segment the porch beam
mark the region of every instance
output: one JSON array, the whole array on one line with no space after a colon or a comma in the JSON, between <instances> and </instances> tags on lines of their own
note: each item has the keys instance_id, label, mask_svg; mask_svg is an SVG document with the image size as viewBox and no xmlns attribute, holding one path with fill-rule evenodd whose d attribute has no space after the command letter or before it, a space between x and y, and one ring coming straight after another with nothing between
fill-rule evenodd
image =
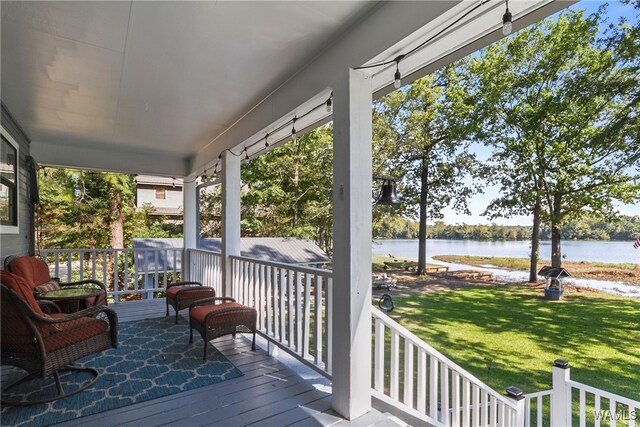
<instances>
[{"instance_id":1,"label":"porch beam","mask_svg":"<svg viewBox=\"0 0 640 427\"><path fill-rule=\"evenodd\" d=\"M333 316L330 320L333 324L332 358L333 363L332 408L346 418L352 420L371 410L371 246L372 232L371 191L372 157L371 139L372 135L372 76L350 68L334 86L333 216L334 220L333 237L334 243L333 266Z\"/></svg>"},{"instance_id":2,"label":"porch beam","mask_svg":"<svg viewBox=\"0 0 640 427\"><path fill-rule=\"evenodd\" d=\"M240 222L241 218L240 209L241 205L240 200L241 179L240 172L240 156L235 156L229 151L225 151L222 155L222 170L221 174L222 188L222 222L221 245L222 267L222 280L224 296L229 297L234 297L233 290L232 264L230 256L240 256Z\"/></svg>"},{"instance_id":3,"label":"porch beam","mask_svg":"<svg viewBox=\"0 0 640 427\"><path fill-rule=\"evenodd\" d=\"M183 243L184 253L182 267L183 280L190 280L191 274L191 267L188 250L197 248L198 237L198 205L196 183L195 177L186 177L183 181Z\"/></svg>"}]
</instances>

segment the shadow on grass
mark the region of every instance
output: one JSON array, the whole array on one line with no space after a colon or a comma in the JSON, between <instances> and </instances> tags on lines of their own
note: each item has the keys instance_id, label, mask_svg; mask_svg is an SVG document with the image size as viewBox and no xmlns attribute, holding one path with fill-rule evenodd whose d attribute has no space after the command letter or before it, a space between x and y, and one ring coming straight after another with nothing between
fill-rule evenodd
<instances>
[{"instance_id":1,"label":"shadow on grass","mask_svg":"<svg viewBox=\"0 0 640 427\"><path fill-rule=\"evenodd\" d=\"M546 301L540 296L541 290L516 285L504 287L486 287L425 294L395 299L393 317L410 330L495 389L501 391L513 384L529 392L551 388L551 366L554 359L561 358L570 361L572 368L572 379L637 400L640 396L638 385L640 381L640 301L614 296L573 293L561 301Z\"/></svg>"}]
</instances>

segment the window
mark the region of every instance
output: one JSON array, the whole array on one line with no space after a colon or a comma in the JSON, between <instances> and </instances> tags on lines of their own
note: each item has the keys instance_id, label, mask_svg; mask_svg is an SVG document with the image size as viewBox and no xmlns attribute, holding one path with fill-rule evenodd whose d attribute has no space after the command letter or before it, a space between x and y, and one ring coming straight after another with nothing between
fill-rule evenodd
<instances>
[{"instance_id":1,"label":"window","mask_svg":"<svg viewBox=\"0 0 640 427\"><path fill-rule=\"evenodd\" d=\"M166 198L166 189L163 187L156 187L155 190L155 199L158 200L165 200Z\"/></svg>"},{"instance_id":2,"label":"window","mask_svg":"<svg viewBox=\"0 0 640 427\"><path fill-rule=\"evenodd\" d=\"M19 153L17 143L2 128L0 156L0 219L1 231L4 233L18 233L18 165Z\"/></svg>"}]
</instances>

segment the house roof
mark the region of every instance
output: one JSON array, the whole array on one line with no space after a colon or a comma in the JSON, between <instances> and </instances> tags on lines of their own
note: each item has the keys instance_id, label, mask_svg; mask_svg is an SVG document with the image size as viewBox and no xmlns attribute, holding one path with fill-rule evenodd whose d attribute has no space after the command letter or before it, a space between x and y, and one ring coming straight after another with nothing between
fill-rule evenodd
<instances>
[{"instance_id":1,"label":"house roof","mask_svg":"<svg viewBox=\"0 0 640 427\"><path fill-rule=\"evenodd\" d=\"M331 113L321 108L302 118L311 108L323 103L349 68L386 62L428 41L426 45L403 60L401 67L405 84L500 38L504 2L450 1L311 1L209 1L193 2L101 1L83 2L49 1L43 2L1 1L1 99L31 140L31 154L39 164L169 176L193 176L210 171L222 150L241 148L269 133L271 147L291 138L290 127L271 132L295 116L301 117L296 126L301 132L331 118ZM515 30L569 5L571 1L532 0L509 3ZM395 66L391 64L362 71L371 74L374 98L392 89Z\"/></svg>"},{"instance_id":2,"label":"house roof","mask_svg":"<svg viewBox=\"0 0 640 427\"><path fill-rule=\"evenodd\" d=\"M278 262L290 264L318 264L331 262L331 258L311 240L299 238L242 238L240 242L241 255L263 261ZM134 239L133 244L134 249L151 248L183 248L183 238L147 238L145 239ZM216 252L221 252L221 240L217 238L206 238L200 240L199 248Z\"/></svg>"},{"instance_id":3,"label":"house roof","mask_svg":"<svg viewBox=\"0 0 640 427\"><path fill-rule=\"evenodd\" d=\"M570 273L563 268L559 267L544 266L539 270L538 275L546 278L550 278L557 279L561 278L570 277Z\"/></svg>"}]
</instances>

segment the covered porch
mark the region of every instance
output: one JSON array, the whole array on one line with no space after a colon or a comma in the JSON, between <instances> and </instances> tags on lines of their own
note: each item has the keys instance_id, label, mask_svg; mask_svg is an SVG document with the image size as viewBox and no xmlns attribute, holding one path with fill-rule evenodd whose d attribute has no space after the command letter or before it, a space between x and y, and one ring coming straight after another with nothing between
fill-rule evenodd
<instances>
[{"instance_id":1,"label":"covered porch","mask_svg":"<svg viewBox=\"0 0 640 427\"><path fill-rule=\"evenodd\" d=\"M250 339L240 335L235 339L230 336L222 337L213 341L213 345L219 351L245 375L236 379L140 403L58 424L62 426L87 425L129 425L136 423L147 426L171 424L178 425L294 425L298 426L353 425L391 426L396 425L420 425L421 421L406 414L383 402L374 400L374 409L355 423L348 422L331 409L331 381L285 354L273 356L274 348L263 338L258 338L258 349L252 352ZM125 322L164 317L165 308L163 299L121 302L112 306L117 313L120 321ZM201 340L193 345L203 345Z\"/></svg>"},{"instance_id":2,"label":"covered porch","mask_svg":"<svg viewBox=\"0 0 640 427\"><path fill-rule=\"evenodd\" d=\"M122 320L153 315L163 300L123 301L128 294L161 292L175 278L203 281L221 296L230 296L259 310L258 326L268 348L278 348L318 375L311 381L299 379L298 368L288 368L262 350L248 355L246 342L220 339L220 348L231 361L247 368L243 386L223 383L212 387L203 401L204 390L95 416L96 422L163 424L163 402L170 406L175 422L200 423L184 414L184 401L192 402L207 419L203 424L232 424L248 414L214 406L212 394L236 394L239 403L257 400L260 380L279 387L285 377L299 393L283 396L284 406L252 411L254 423L323 425L350 420L357 424L388 425L390 407L405 412L409 424L460 425L525 425L528 399L495 391L371 306L371 101L393 90L394 81L411 82L502 37L503 2L441 2L161 3L127 2L77 3L74 9L62 2L34 3L2 2L2 130L18 148L24 178L19 182L20 225L3 239L3 256L34 253L32 178L26 172L27 158L41 166L71 167L184 178L184 248L170 254L155 249L143 254L130 249L79 249L80 257L69 251L40 251L58 275L65 264L67 274L102 279ZM334 134L333 194L334 246L332 271L241 257L240 165L302 133L333 120ZM202 176L216 175L222 186L222 237L220 254L199 249L197 191ZM571 3L536 0L510 3L516 30L556 12ZM170 256L182 260L177 271L159 270L157 259ZM107 271L106 258L113 256L116 260L114 271ZM153 277L141 289L141 274Z\"/></svg>"}]
</instances>

